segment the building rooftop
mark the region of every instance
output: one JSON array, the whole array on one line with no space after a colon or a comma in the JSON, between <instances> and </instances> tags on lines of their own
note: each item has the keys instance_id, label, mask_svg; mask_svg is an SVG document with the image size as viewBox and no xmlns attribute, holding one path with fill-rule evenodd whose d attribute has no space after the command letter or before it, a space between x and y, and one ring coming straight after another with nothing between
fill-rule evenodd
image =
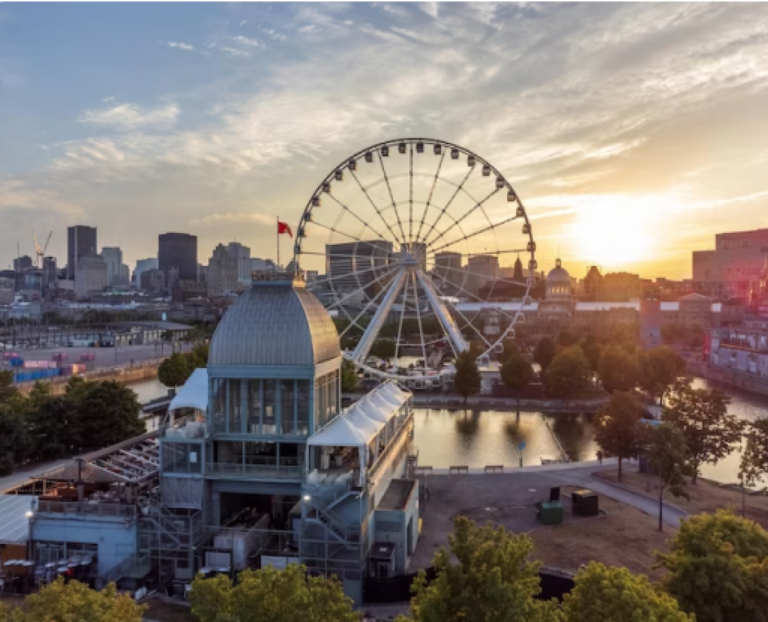
<instances>
[{"instance_id":1,"label":"building rooftop","mask_svg":"<svg viewBox=\"0 0 768 622\"><path fill-rule=\"evenodd\" d=\"M315 365L339 357L341 353L338 332L329 314L319 301L299 283L284 281L254 282L251 289L238 298L219 323L210 345L209 366L248 366Z\"/></svg>"},{"instance_id":2,"label":"building rooftop","mask_svg":"<svg viewBox=\"0 0 768 622\"><path fill-rule=\"evenodd\" d=\"M404 509L417 481L408 479L393 479L388 487L377 508L380 510L400 510Z\"/></svg>"}]
</instances>

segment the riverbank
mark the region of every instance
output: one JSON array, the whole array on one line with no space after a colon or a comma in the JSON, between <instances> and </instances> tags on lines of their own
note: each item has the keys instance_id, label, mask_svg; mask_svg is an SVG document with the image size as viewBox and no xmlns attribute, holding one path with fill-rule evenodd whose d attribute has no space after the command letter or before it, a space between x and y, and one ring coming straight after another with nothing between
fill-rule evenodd
<instances>
[{"instance_id":1,"label":"riverbank","mask_svg":"<svg viewBox=\"0 0 768 622\"><path fill-rule=\"evenodd\" d=\"M696 376L728 386L752 393L764 397L768 397L768 379L740 370L715 366L702 361L687 360L689 371Z\"/></svg>"},{"instance_id":2,"label":"riverbank","mask_svg":"<svg viewBox=\"0 0 768 622\"><path fill-rule=\"evenodd\" d=\"M516 412L520 410L550 413L579 414L594 414L608 402L608 395L603 398L584 400L526 399L502 398L481 395L470 397L465 402L463 398L454 394L438 393L413 392L413 407L424 408L460 410L491 410L509 412ZM368 392L356 392L342 393L342 398L346 400L355 401L364 396Z\"/></svg>"}]
</instances>

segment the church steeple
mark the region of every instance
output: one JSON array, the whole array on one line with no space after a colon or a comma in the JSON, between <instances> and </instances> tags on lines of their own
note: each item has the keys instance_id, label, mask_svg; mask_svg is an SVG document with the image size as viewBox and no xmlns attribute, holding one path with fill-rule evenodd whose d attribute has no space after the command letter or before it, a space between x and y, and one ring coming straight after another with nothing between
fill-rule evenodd
<instances>
[{"instance_id":1,"label":"church steeple","mask_svg":"<svg viewBox=\"0 0 768 622\"><path fill-rule=\"evenodd\" d=\"M524 278L523 273L523 267L519 255L518 256L514 265L514 274L513 278L517 281L523 281Z\"/></svg>"}]
</instances>

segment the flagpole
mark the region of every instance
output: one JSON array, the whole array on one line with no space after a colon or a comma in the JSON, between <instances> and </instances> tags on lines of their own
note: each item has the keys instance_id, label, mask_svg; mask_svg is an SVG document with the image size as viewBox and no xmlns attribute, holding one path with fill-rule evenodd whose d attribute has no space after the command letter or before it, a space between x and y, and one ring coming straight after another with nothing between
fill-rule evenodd
<instances>
[{"instance_id":1,"label":"flagpole","mask_svg":"<svg viewBox=\"0 0 768 622\"><path fill-rule=\"evenodd\" d=\"M277 257L277 261L276 270L280 270L280 261L279 238L279 228L280 230L279 223L279 217L277 217L276 220L277 221L276 234Z\"/></svg>"}]
</instances>

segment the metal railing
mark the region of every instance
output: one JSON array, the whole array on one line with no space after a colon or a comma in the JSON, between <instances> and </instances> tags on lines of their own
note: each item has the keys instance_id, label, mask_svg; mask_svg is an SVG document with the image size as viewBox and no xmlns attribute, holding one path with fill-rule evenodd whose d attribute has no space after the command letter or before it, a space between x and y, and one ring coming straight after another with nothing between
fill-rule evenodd
<instances>
[{"instance_id":1,"label":"metal railing","mask_svg":"<svg viewBox=\"0 0 768 622\"><path fill-rule=\"evenodd\" d=\"M106 516L126 518L131 518L135 517L137 513L137 509L135 505L128 505L109 503L90 503L86 501L80 502L58 501L49 501L41 500L37 502L37 513L76 514L81 514L97 516Z\"/></svg>"},{"instance_id":2,"label":"metal railing","mask_svg":"<svg viewBox=\"0 0 768 622\"><path fill-rule=\"evenodd\" d=\"M206 475L216 475L220 476L248 478L263 477L273 479L293 479L302 480L304 469L303 465L297 465L295 461L290 464L275 463L274 461L269 464L218 463L210 463L206 464Z\"/></svg>"}]
</instances>

